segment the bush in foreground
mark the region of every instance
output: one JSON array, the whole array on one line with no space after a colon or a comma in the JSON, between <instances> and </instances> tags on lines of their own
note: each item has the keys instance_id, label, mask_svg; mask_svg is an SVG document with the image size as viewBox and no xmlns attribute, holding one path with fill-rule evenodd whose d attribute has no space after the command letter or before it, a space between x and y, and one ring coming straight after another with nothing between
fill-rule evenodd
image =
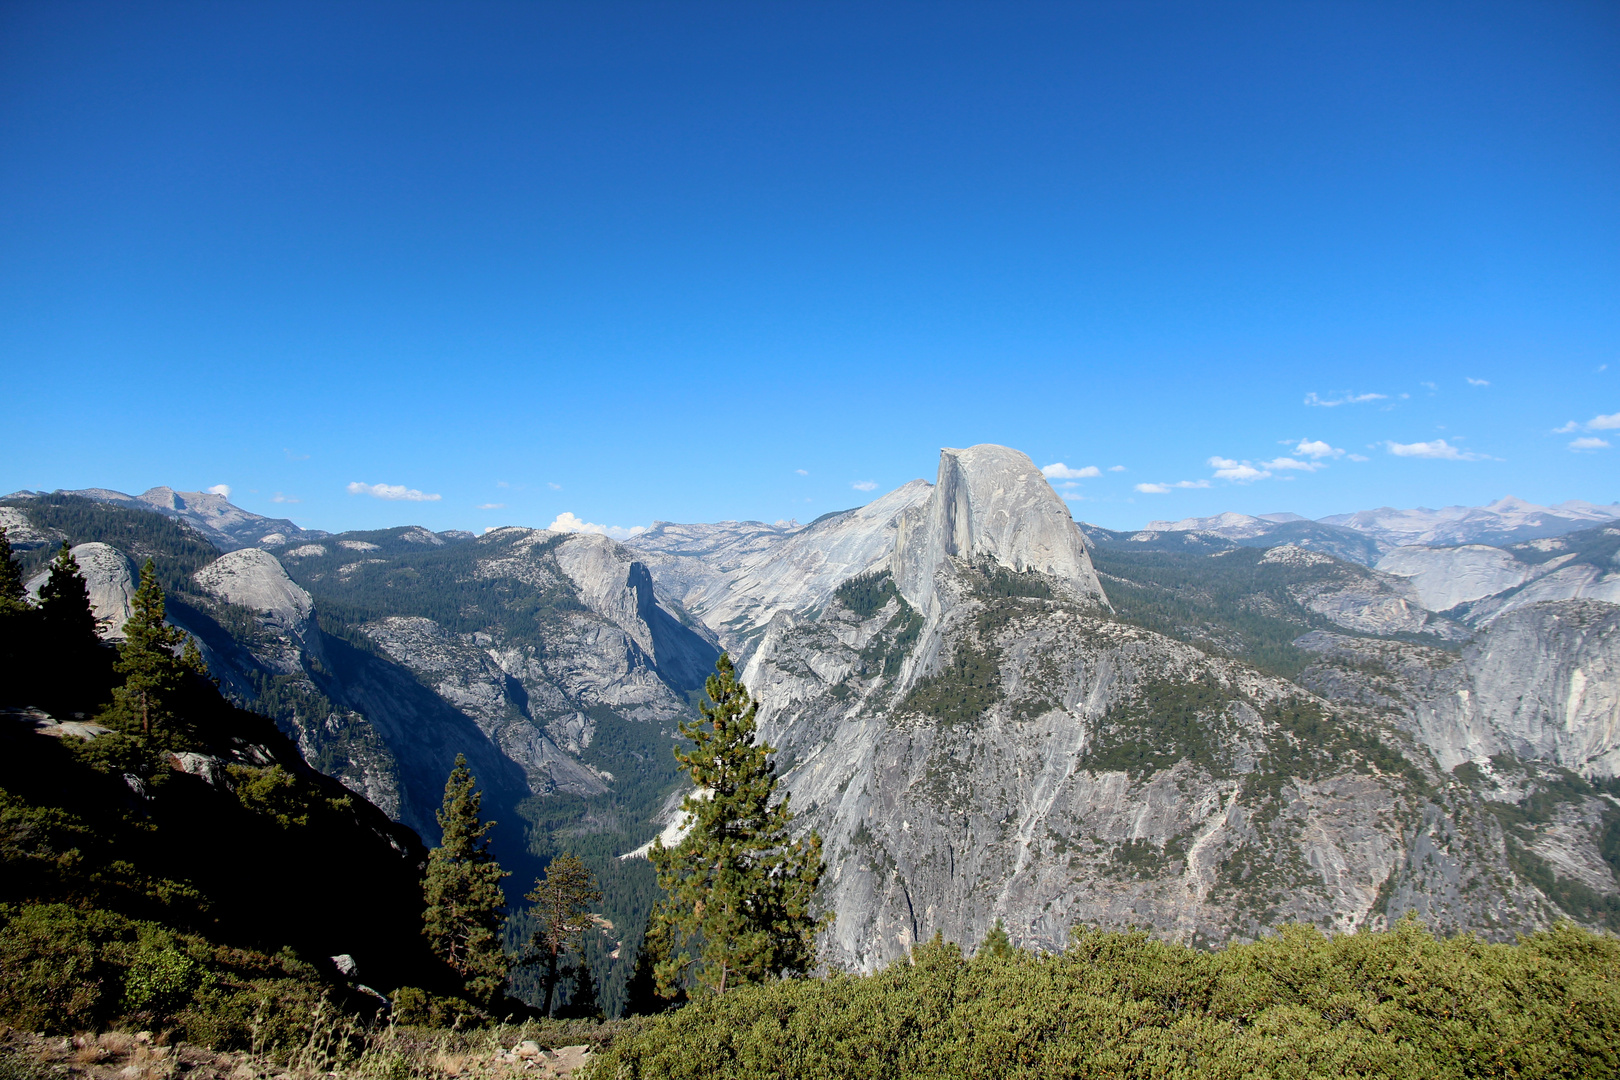
<instances>
[{"instance_id":1,"label":"bush in foreground","mask_svg":"<svg viewBox=\"0 0 1620 1080\"><path fill-rule=\"evenodd\" d=\"M1409 920L1390 932L1325 937L1310 927L1287 927L1275 937L1210 953L1152 940L1142 933L1079 932L1064 954L965 958L958 947L935 940L879 974L785 981L707 997L617 1041L590 1069L591 1080L658 1078L927 1078L1252 1077L1600 1077L1620 1075L1620 942L1564 924L1506 947L1463 937L1440 940Z\"/></svg>"}]
</instances>

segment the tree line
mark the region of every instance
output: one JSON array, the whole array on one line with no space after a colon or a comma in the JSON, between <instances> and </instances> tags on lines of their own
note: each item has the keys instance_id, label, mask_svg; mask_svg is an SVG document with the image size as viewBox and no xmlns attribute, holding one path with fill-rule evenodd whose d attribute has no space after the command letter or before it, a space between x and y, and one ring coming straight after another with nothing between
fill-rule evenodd
<instances>
[{"instance_id":1,"label":"tree line","mask_svg":"<svg viewBox=\"0 0 1620 1080\"><path fill-rule=\"evenodd\" d=\"M680 804L687 832L672 848L655 839L649 853L664 895L649 916L630 985L629 1012L654 1014L696 997L808 973L815 962L816 938L830 917L813 912L814 895L825 869L819 835L793 839L787 796L778 797L771 747L757 741L757 705L737 678L731 659L723 654L707 684L700 720L679 725L690 746L674 753L695 788ZM580 1018L600 1015L582 940L597 924L590 909L602 893L588 867L570 852L554 858L526 896L535 928L521 957L508 956L501 945L505 911L501 880L507 876L489 850L491 822L481 821L480 793L463 757L457 756L438 815L444 838L431 854L424 884L426 931L435 952L462 975L468 997L493 1007L514 964L538 965L543 1014Z\"/></svg>"}]
</instances>

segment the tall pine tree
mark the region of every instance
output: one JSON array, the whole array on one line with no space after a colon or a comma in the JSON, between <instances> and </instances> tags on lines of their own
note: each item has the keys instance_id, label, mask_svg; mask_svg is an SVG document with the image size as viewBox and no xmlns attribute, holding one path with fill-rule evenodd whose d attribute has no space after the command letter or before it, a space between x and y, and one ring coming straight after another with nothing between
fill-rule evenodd
<instances>
[{"instance_id":1,"label":"tall pine tree","mask_svg":"<svg viewBox=\"0 0 1620 1080\"><path fill-rule=\"evenodd\" d=\"M423 886L426 903L424 931L434 952L461 976L467 994L482 1007L491 1008L503 994L510 962L502 947L501 934L506 904L500 883L507 875L489 850L488 834L496 822L480 822L481 796L463 755L458 755L445 787L444 801L436 817L443 832L441 844L431 851Z\"/></svg>"},{"instance_id":2,"label":"tall pine tree","mask_svg":"<svg viewBox=\"0 0 1620 1080\"><path fill-rule=\"evenodd\" d=\"M46 633L55 648L81 648L98 643L98 622L90 601L88 587L74 554L65 540L51 565L48 576L39 592L39 608Z\"/></svg>"},{"instance_id":3,"label":"tall pine tree","mask_svg":"<svg viewBox=\"0 0 1620 1080\"><path fill-rule=\"evenodd\" d=\"M189 674L207 673L194 642L185 631L165 624L165 597L152 560L148 559L141 571L139 588L132 599L132 614L123 628L125 636L113 671L124 677L123 685L114 690L114 703L105 715L119 727L137 727L144 736L176 725L178 718L175 711L182 688ZM175 655L176 648L184 648L180 657Z\"/></svg>"},{"instance_id":4,"label":"tall pine tree","mask_svg":"<svg viewBox=\"0 0 1620 1080\"><path fill-rule=\"evenodd\" d=\"M577 955L576 971L581 972L581 987L590 981L590 974L584 966L583 936L594 924L590 906L603 897L593 874L577 856L566 852L549 862L544 876L525 897L531 904L530 913L536 923L528 943L530 955L528 961L538 966L544 993L543 1014L551 1015L555 988L567 973L566 962L570 953Z\"/></svg>"},{"instance_id":5,"label":"tall pine tree","mask_svg":"<svg viewBox=\"0 0 1620 1080\"><path fill-rule=\"evenodd\" d=\"M683 986L699 987L720 995L736 985L807 973L815 958L815 938L826 921L810 914L811 901L824 870L820 838L815 834L795 842L790 835L791 816L786 795L773 803L777 780L769 757L775 749L756 742L756 705L736 677L730 657L722 654L705 686L710 703L700 705L704 723L681 724L680 731L695 744L689 752L676 751L677 761L698 789L713 793L710 798L686 797L681 808L693 824L679 845L667 849L655 841L650 856L666 895L654 912L655 926L666 940L667 955L655 965L659 994L670 998Z\"/></svg>"},{"instance_id":6,"label":"tall pine tree","mask_svg":"<svg viewBox=\"0 0 1620 1080\"><path fill-rule=\"evenodd\" d=\"M25 586L22 579L21 568L15 560L5 526L0 526L0 614L9 614L23 611L28 608Z\"/></svg>"}]
</instances>

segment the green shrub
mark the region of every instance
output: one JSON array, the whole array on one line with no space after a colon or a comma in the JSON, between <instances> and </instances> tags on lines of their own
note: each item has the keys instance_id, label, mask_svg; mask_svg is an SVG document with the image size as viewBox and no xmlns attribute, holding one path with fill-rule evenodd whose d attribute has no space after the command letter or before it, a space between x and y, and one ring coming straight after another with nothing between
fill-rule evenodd
<instances>
[{"instance_id":1,"label":"green shrub","mask_svg":"<svg viewBox=\"0 0 1620 1080\"><path fill-rule=\"evenodd\" d=\"M65 1033L99 1026L117 1006L117 971L104 958L109 946L134 936L130 921L104 912L83 913L62 903L0 910L5 925L0 926L0 1021L23 1030Z\"/></svg>"},{"instance_id":2,"label":"green shrub","mask_svg":"<svg viewBox=\"0 0 1620 1080\"><path fill-rule=\"evenodd\" d=\"M640 1032L623 1035L591 1068L592 1079L653 1077L938 1078L1065 1077L1422 1077L1426 1080L1489 1076L1596 1077L1620 1075L1620 943L1564 924L1510 947L1462 937L1440 941L1409 920L1390 932L1327 937L1310 927L1292 927L1260 942L1209 953L1153 940L1141 933L1078 932L1064 954L1018 954L998 962L968 962L956 946L935 940L877 975L790 981L731 992L649 1020Z\"/></svg>"}]
</instances>

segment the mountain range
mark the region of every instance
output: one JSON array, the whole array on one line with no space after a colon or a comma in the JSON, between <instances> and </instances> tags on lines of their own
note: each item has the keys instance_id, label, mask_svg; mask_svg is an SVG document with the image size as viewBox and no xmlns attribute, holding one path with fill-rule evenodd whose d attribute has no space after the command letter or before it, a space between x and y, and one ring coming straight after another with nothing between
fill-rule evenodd
<instances>
[{"instance_id":1,"label":"mountain range","mask_svg":"<svg viewBox=\"0 0 1620 1080\"><path fill-rule=\"evenodd\" d=\"M661 831L678 834L681 785L669 750L721 648L739 661L800 826L819 830L828 850L826 961L871 970L935 933L971 945L999 918L1017 943L1057 949L1073 925L1141 925L1196 944L1253 938L1285 920L1348 930L1415 913L1435 927L1505 938L1563 916L1620 930L1620 505L1537 507L1507 498L1485 508L1367 512L1322 519L1227 514L1119 532L1078 523L1027 455L1002 446L942 450L938 475L810 523L657 524L628 540L523 528L437 533L412 526L331 535L249 513L213 493L21 492L0 501L0 518L33 577L63 539L73 545L112 636L126 615L136 560L153 557L171 595L171 618L198 638L212 673L234 700L274 718L310 762L432 842L439 793L454 754L465 753L485 790L503 863L525 875L565 848L584 855L605 882L604 933L591 946L608 1002L619 996L655 888L646 862L629 856Z\"/></svg>"}]
</instances>

